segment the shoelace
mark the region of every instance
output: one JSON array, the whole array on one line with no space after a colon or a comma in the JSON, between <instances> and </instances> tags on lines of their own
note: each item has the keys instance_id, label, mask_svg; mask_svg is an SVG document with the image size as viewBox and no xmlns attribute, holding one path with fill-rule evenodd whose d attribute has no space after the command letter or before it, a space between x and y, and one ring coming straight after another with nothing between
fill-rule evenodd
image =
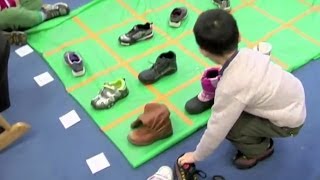
<instances>
[{"instance_id":1,"label":"shoelace","mask_svg":"<svg viewBox=\"0 0 320 180\"><path fill-rule=\"evenodd\" d=\"M199 175L202 179L203 177L203 179L207 177L206 173L204 171L196 169L196 168L197 167L193 166L194 169L190 172L189 172L192 177L194 177L194 175ZM191 167L190 166L192 165L188 164L185 164L181 167L184 169L189 171ZM198 179L197 177L194 179Z\"/></svg>"},{"instance_id":2,"label":"shoelace","mask_svg":"<svg viewBox=\"0 0 320 180\"><path fill-rule=\"evenodd\" d=\"M160 73L161 72L161 68L164 63L165 60L158 60L155 62L154 63L149 61L150 64L152 64L151 69L153 69L155 72Z\"/></svg>"}]
</instances>

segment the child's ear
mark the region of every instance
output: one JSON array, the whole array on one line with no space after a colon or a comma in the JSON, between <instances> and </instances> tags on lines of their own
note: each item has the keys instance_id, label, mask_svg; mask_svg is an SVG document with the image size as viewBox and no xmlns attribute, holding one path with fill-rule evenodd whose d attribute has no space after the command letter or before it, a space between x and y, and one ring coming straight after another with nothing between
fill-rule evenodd
<instances>
[{"instance_id":1,"label":"child's ear","mask_svg":"<svg viewBox=\"0 0 320 180\"><path fill-rule=\"evenodd\" d=\"M205 50L201 48L199 48L200 51L203 56L208 57L209 55L209 53Z\"/></svg>"}]
</instances>

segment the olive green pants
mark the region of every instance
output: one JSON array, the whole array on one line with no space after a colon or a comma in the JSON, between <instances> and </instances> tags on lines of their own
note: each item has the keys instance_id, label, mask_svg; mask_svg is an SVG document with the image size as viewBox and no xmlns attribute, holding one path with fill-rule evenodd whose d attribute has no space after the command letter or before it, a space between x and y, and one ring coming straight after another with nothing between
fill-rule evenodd
<instances>
[{"instance_id":1,"label":"olive green pants","mask_svg":"<svg viewBox=\"0 0 320 180\"><path fill-rule=\"evenodd\" d=\"M42 0L20 0L20 6L18 7L9 8L4 10L0 11L0 30L12 30L27 29L35 26L41 23L43 20L41 12Z\"/></svg>"},{"instance_id":2,"label":"olive green pants","mask_svg":"<svg viewBox=\"0 0 320 180\"><path fill-rule=\"evenodd\" d=\"M302 126L295 128L278 127L269 121L269 120L258 117L244 112L237 121L233 127L227 135L227 139L241 152L247 157L252 158L256 157L264 153L269 146L271 138L276 137L288 137L297 135Z\"/></svg>"}]
</instances>

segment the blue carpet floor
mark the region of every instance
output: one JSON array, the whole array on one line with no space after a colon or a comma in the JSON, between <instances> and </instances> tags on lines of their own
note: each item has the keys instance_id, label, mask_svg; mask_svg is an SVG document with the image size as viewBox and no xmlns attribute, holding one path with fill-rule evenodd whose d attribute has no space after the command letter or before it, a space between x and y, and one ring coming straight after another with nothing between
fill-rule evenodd
<instances>
[{"instance_id":1,"label":"blue carpet floor","mask_svg":"<svg viewBox=\"0 0 320 180\"><path fill-rule=\"evenodd\" d=\"M10 123L24 121L32 124L32 130L22 139L15 143L12 147L1 153L0 158L1 165L0 172L0 180L126 180L130 179L137 180L143 180L153 173L162 165L168 165L172 166L177 156L186 151L192 150L198 142L203 132L201 130L144 165L137 169L133 169L116 148L98 129L94 123L75 101L65 92L64 88L53 72L39 56L34 53L23 58L18 57L12 50L9 67L11 99L12 103L11 108L3 113ZM304 84L306 93L308 114L307 121L300 135L296 138L280 139L276 140L276 152L270 159L260 164L253 169L244 171L237 170L232 166L231 161L234 151L233 147L226 141L207 161L196 164L210 176L220 174L229 180L254 179L267 180L300 179L313 180L320 179L320 145L317 139L319 130L320 104L320 62L315 60L294 73ZM92 175L86 164L86 159L103 151L112 165L110 167L96 174ZM75 109L81 118L81 122L66 131L60 122L58 117L74 109ZM41 88L34 82L33 77L47 71L53 76L55 81ZM88 1L85 0L72 1L67 0L74 9Z\"/></svg>"}]
</instances>

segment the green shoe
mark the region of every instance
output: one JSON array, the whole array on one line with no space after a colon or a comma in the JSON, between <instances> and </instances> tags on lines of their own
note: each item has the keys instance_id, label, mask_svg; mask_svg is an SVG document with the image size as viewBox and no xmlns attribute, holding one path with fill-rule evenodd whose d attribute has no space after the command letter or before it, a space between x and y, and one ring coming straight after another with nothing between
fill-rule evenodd
<instances>
[{"instance_id":1,"label":"green shoe","mask_svg":"<svg viewBox=\"0 0 320 180\"><path fill-rule=\"evenodd\" d=\"M129 93L129 91L126 85L125 79L124 78L113 81L105 83L103 87L103 89L101 89L98 95L93 99L92 98L91 105L96 109L108 109L112 107L115 103L121 99L125 98Z\"/></svg>"}]
</instances>

